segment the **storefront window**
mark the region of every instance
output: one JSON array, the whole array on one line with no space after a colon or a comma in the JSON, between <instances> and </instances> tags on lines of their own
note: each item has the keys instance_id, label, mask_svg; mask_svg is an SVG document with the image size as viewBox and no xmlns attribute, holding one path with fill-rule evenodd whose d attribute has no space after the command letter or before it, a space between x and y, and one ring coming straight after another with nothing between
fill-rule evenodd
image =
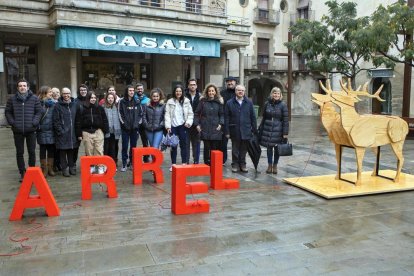
<instances>
[{"instance_id":1,"label":"storefront window","mask_svg":"<svg viewBox=\"0 0 414 276\"><path fill-rule=\"evenodd\" d=\"M30 84L30 90L35 93L37 92L38 84L37 62L36 55L37 50L35 46L27 45L23 45L5 44L4 52L5 54L5 62L7 78L7 90L8 94L14 94L16 90L17 81L22 78L26 79Z\"/></svg>"}]
</instances>

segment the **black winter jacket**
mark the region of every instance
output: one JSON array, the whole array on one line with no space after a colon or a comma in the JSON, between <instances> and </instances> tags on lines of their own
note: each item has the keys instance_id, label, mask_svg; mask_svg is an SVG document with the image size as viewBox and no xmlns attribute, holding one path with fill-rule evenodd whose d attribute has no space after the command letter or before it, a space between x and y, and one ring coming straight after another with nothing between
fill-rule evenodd
<instances>
[{"instance_id":1,"label":"black winter jacket","mask_svg":"<svg viewBox=\"0 0 414 276\"><path fill-rule=\"evenodd\" d=\"M41 101L42 108L43 110L41 119L38 130L37 131L37 141L39 145L46 145L55 144L54 134L53 123L53 114L56 103L48 101Z\"/></svg>"},{"instance_id":2,"label":"black winter jacket","mask_svg":"<svg viewBox=\"0 0 414 276\"><path fill-rule=\"evenodd\" d=\"M8 99L5 110L5 115L7 122L11 125L13 132L20 133L28 133L36 131L38 127L41 118L42 112L42 108L39 99L32 92L28 91L28 95L24 101L17 97L17 93Z\"/></svg>"},{"instance_id":3,"label":"black winter jacket","mask_svg":"<svg viewBox=\"0 0 414 276\"><path fill-rule=\"evenodd\" d=\"M224 106L226 106L227 102L235 97L235 89L222 89L220 93L223 98L224 102Z\"/></svg>"},{"instance_id":4,"label":"black winter jacket","mask_svg":"<svg viewBox=\"0 0 414 276\"><path fill-rule=\"evenodd\" d=\"M53 125L55 136L55 144L57 149L73 149L79 147L79 143L75 133L75 120L76 116L77 106L72 97L70 103L63 102L61 97L58 102L55 106L53 114Z\"/></svg>"},{"instance_id":5,"label":"black winter jacket","mask_svg":"<svg viewBox=\"0 0 414 276\"><path fill-rule=\"evenodd\" d=\"M119 105L119 111L121 126L122 129L129 132L131 131L138 130L140 125L142 122L143 113L142 109L143 109L138 99L133 98L129 101L127 96L120 100Z\"/></svg>"},{"instance_id":6,"label":"black winter jacket","mask_svg":"<svg viewBox=\"0 0 414 276\"><path fill-rule=\"evenodd\" d=\"M238 102L235 97L228 101L225 107L225 135L230 135L231 140L249 140L253 138L252 132L257 132L257 125L255 113L253 107L253 103L246 97L244 97L241 106Z\"/></svg>"},{"instance_id":7,"label":"black winter jacket","mask_svg":"<svg viewBox=\"0 0 414 276\"><path fill-rule=\"evenodd\" d=\"M204 98L201 98L197 110L195 111L194 122L194 126L200 126L201 130L200 135L201 140L222 140L224 125L224 113L223 98L220 97L219 99L214 99L212 100ZM216 130L219 125L221 126L221 130Z\"/></svg>"},{"instance_id":8,"label":"black winter jacket","mask_svg":"<svg viewBox=\"0 0 414 276\"><path fill-rule=\"evenodd\" d=\"M153 106L149 104L144 107L143 124L144 128L148 131L159 131L164 129L165 125L164 121L165 111L165 104L160 103L155 106Z\"/></svg>"},{"instance_id":9,"label":"black winter jacket","mask_svg":"<svg viewBox=\"0 0 414 276\"><path fill-rule=\"evenodd\" d=\"M273 147L282 142L283 138L283 135L288 135L289 130L289 126L288 109L286 104L280 100L276 101L269 100L265 105L263 115L262 121L259 127L259 133L260 145L267 147Z\"/></svg>"},{"instance_id":10,"label":"black winter jacket","mask_svg":"<svg viewBox=\"0 0 414 276\"><path fill-rule=\"evenodd\" d=\"M95 133L96 130L101 129L104 134L109 133L109 126L107 117L104 108L98 104L86 106L88 105L82 103L82 107L79 106L77 110L75 122L75 129L76 137L82 137L82 132Z\"/></svg>"}]
</instances>

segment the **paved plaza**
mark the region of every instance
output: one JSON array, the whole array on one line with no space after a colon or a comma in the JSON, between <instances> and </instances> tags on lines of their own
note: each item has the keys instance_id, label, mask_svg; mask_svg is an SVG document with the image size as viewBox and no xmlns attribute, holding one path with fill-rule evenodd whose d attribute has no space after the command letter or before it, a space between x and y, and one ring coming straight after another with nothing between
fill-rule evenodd
<instances>
[{"instance_id":1,"label":"paved plaza","mask_svg":"<svg viewBox=\"0 0 414 276\"><path fill-rule=\"evenodd\" d=\"M152 184L151 173L144 173L144 185L132 186L132 171L116 173L118 199L108 199L103 187L94 184L92 201L81 201L80 176L65 178L61 175L47 179L61 211L60 217L46 217L43 209L27 210L22 221L9 222L8 220L19 186L12 133L9 128L0 128L0 255L22 253L17 256L0 256L0 275L54 275L58 274L131 275L308 275L320 274L351 275L383 274L388 275L414 275L414 192L401 192L341 199L327 200L283 182L282 178L329 174L334 174L336 170L334 149L317 117L292 117L290 139L294 146L294 156L281 158L277 175L264 174L267 166L266 153L263 149L259 167L260 173L255 173L250 162L248 174L230 172L230 159L224 169L224 178L239 178L240 190L218 191L210 190L208 194L193 195L210 201L210 213L176 216L171 213L171 180L169 151L166 152L163 168L165 183L160 185ZM414 140L407 140L405 144L405 162L402 172L414 174ZM396 169L396 160L388 145L382 149L381 169ZM354 154L350 149L344 149L343 172L350 172L356 169ZM364 160L364 170L373 170L375 156L368 150ZM13 242L10 238L17 240L27 238L22 244L31 248L22 249L20 242Z\"/></svg>"}]
</instances>

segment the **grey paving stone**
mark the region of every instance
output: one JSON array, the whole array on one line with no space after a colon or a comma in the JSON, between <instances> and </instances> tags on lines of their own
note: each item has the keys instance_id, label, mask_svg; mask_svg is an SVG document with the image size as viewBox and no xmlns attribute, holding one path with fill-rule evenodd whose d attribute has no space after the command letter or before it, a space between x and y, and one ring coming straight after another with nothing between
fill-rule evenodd
<instances>
[{"instance_id":1,"label":"grey paving stone","mask_svg":"<svg viewBox=\"0 0 414 276\"><path fill-rule=\"evenodd\" d=\"M319 118L292 118L290 140L295 144L295 156L280 158L279 175L270 175L263 173L266 168L266 154L264 150L258 167L262 173L232 174L229 165L223 167L224 178L239 178L240 190L214 191L193 197L207 199L210 203L210 213L179 216L172 215L170 200L171 188L169 168L169 152L165 153L164 175L166 183L152 186L150 174L144 174L144 185L133 186L131 171L116 174L118 198L109 200L98 184L93 186L93 200L82 202L79 173L76 177L64 178L59 175L47 180L61 210L60 217L48 218L42 209L27 210L22 221L9 222L8 218L19 188L13 141L10 129L0 128L0 248L0 253L10 253L20 248L20 244L8 240L12 234L33 227L29 222L33 219L43 225L38 229L15 235L29 238L24 243L33 247L32 252L12 257L0 257L0 275L47 275L51 274L86 275L307 275L324 274L347 275L414 275L414 209L413 192L394 193L329 201L284 183L281 178L333 173L335 169L334 148L320 127ZM405 172L414 174L414 139L405 143ZM388 148L384 147L381 158L383 167L395 167L395 158ZM355 171L354 156L352 152L344 151L344 171ZM368 152L364 161L364 170L371 170L375 157ZM200 179L209 182L208 176ZM250 169L251 161L247 160Z\"/></svg>"}]
</instances>

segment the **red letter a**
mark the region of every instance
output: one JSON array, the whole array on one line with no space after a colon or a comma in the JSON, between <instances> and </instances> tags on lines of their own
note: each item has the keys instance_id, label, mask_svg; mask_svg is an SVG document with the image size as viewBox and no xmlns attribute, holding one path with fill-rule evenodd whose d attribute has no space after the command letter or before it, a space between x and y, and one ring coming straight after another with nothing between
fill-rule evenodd
<instances>
[{"instance_id":1,"label":"red letter a","mask_svg":"<svg viewBox=\"0 0 414 276\"><path fill-rule=\"evenodd\" d=\"M48 216L59 216L60 212L59 208L49 187L47 182L39 167L29 167L26 172L19 191L17 196L15 202L13 209L9 218L10 221L21 220L23 213L26 208L35 208L44 207ZM32 189L33 183L36 188L39 194L37 195L30 195L31 187Z\"/></svg>"}]
</instances>

